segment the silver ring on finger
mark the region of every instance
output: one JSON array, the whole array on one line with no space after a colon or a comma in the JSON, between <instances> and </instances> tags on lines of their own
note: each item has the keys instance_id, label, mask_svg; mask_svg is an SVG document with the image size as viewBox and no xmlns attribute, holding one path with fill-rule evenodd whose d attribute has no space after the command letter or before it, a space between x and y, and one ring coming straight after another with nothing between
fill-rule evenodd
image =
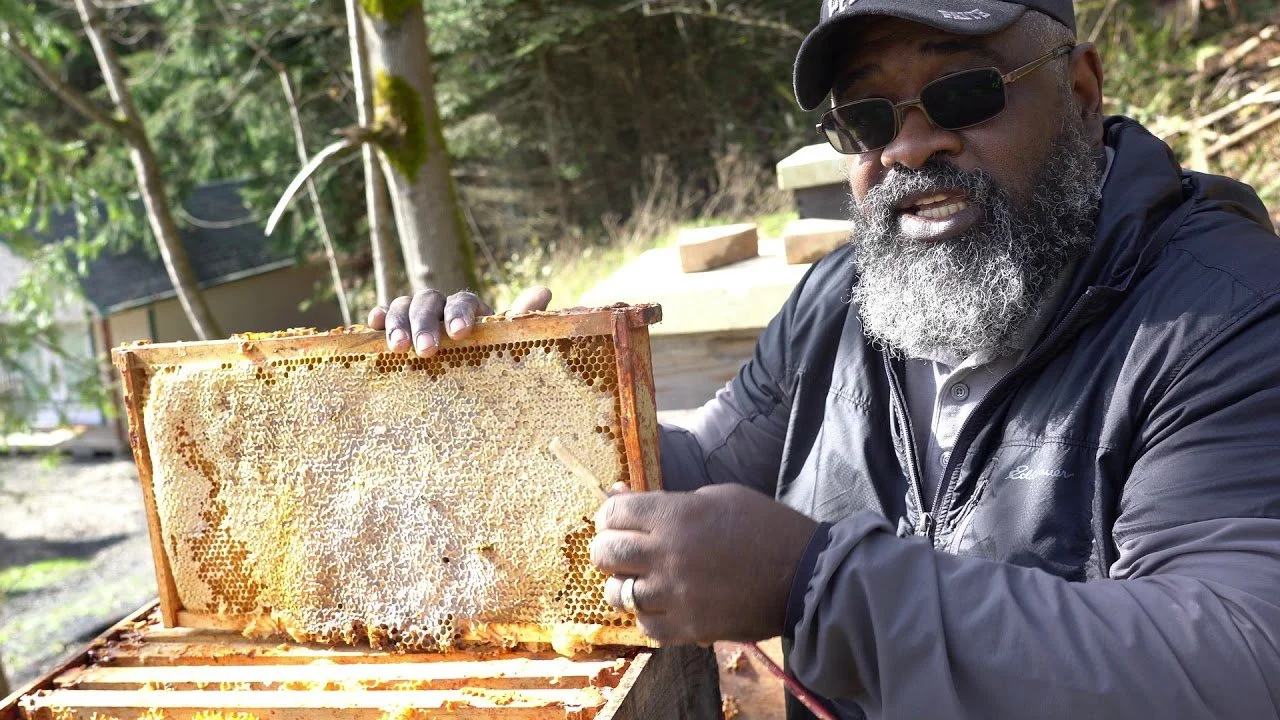
<instances>
[{"instance_id":1,"label":"silver ring on finger","mask_svg":"<svg viewBox=\"0 0 1280 720\"><path fill-rule=\"evenodd\" d=\"M636 578L632 577L628 577L623 580L620 593L623 609L634 616L640 612L636 602L634 587Z\"/></svg>"}]
</instances>

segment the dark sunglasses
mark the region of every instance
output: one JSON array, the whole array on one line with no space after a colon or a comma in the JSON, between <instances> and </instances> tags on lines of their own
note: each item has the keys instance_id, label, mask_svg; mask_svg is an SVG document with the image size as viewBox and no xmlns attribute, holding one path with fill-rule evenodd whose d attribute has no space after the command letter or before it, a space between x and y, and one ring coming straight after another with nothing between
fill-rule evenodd
<instances>
[{"instance_id":1,"label":"dark sunglasses","mask_svg":"<svg viewBox=\"0 0 1280 720\"><path fill-rule=\"evenodd\" d=\"M817 129L841 154L859 154L882 149L893 141L901 128L903 115L907 108L918 107L932 124L941 129L954 131L974 126L995 118L1005 109L1007 102L1006 87L1055 59L1071 52L1075 46L1064 45L1006 74L994 67L980 68L953 73L934 80L923 87L919 98L896 103L884 98L869 98L837 106L825 112Z\"/></svg>"}]
</instances>

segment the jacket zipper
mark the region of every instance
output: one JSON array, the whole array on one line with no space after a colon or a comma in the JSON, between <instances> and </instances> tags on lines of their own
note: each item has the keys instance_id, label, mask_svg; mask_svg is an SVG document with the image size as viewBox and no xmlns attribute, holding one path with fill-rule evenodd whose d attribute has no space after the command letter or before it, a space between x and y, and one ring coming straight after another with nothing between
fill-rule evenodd
<instances>
[{"instance_id":1,"label":"jacket zipper","mask_svg":"<svg viewBox=\"0 0 1280 720\"><path fill-rule=\"evenodd\" d=\"M914 433L909 412L905 402L905 397L900 385L900 381L888 354L883 354L885 368L889 381L891 398L895 411L900 419L906 450L909 480L909 485L920 513L920 520L916 529L916 535L932 538L932 532L934 524L933 516L929 509L937 506L926 507L923 502L924 489L914 437Z\"/></svg>"},{"instance_id":2,"label":"jacket zipper","mask_svg":"<svg viewBox=\"0 0 1280 720\"><path fill-rule=\"evenodd\" d=\"M989 408L1011 380L1036 364L1056 346L1071 329L1086 305L1090 303L1096 295L1095 288L1090 288L1075 303L1064 318L1051 333L1048 338L996 382L962 424L951 456L944 469L932 507L936 518L941 513L940 505L951 490L955 479L956 467L968 453L968 445L972 443L970 427L985 422L985 418L979 419L983 414L989 414ZM932 541L936 523L928 531L927 536Z\"/></svg>"},{"instance_id":3,"label":"jacket zipper","mask_svg":"<svg viewBox=\"0 0 1280 720\"><path fill-rule=\"evenodd\" d=\"M1192 210L1191 197L1193 193L1185 177L1183 178L1183 203L1164 219L1152 235L1146 247L1140 251L1132 271L1119 287L1089 287L1076 301L1063 319L1053 330L1045 341L1035 348L1019 363L995 383L962 425L950 458L946 464L939 485L933 508L935 518L940 514L939 505L950 494L955 478L957 464L963 461L972 442L969 430L979 416L986 412L1000 391L1010 382L1010 378L1021 374L1037 363L1070 332L1086 306L1104 293L1120 293L1125 291L1134 278L1134 274L1145 266L1144 259L1149 249L1163 247L1168 238L1180 227ZM933 540L931 527L928 537Z\"/></svg>"}]
</instances>

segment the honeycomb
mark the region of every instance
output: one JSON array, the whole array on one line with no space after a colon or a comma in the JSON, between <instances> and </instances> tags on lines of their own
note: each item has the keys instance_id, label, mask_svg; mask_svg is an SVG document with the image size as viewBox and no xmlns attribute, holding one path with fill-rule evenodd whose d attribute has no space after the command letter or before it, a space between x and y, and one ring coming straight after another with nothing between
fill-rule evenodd
<instances>
[{"instance_id":1,"label":"honeycomb","mask_svg":"<svg viewBox=\"0 0 1280 720\"><path fill-rule=\"evenodd\" d=\"M512 644L502 627L532 625L550 628L551 642L571 653L601 627L634 627L634 619L603 602L603 577L590 563L588 550L600 497L547 448L556 438L603 487L628 479L613 336L596 335L445 348L427 360L405 353L329 351L316 344L306 357L254 356L243 341L240 353L149 366L136 402L147 443L160 537L182 611L247 619L246 634L285 634L298 642L368 643L411 650L444 650L489 626L499 644Z\"/></svg>"}]
</instances>

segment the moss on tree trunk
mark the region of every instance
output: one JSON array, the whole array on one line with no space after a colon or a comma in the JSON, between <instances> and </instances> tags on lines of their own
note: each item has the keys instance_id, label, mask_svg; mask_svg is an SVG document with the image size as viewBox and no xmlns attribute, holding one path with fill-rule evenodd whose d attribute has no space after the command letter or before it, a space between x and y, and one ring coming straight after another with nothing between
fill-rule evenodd
<instances>
[{"instance_id":1,"label":"moss on tree trunk","mask_svg":"<svg viewBox=\"0 0 1280 720\"><path fill-rule=\"evenodd\" d=\"M360 5L369 17L388 23L394 23L403 17L405 13L416 7L421 8L421 0L360 0Z\"/></svg>"},{"instance_id":2,"label":"moss on tree trunk","mask_svg":"<svg viewBox=\"0 0 1280 720\"><path fill-rule=\"evenodd\" d=\"M411 182L416 182L418 172L429 156L428 135L422 98L408 82L401 77L379 72L376 76L374 86L374 100L375 126L383 136L389 136L396 139L379 143L389 162L397 171Z\"/></svg>"}]
</instances>

